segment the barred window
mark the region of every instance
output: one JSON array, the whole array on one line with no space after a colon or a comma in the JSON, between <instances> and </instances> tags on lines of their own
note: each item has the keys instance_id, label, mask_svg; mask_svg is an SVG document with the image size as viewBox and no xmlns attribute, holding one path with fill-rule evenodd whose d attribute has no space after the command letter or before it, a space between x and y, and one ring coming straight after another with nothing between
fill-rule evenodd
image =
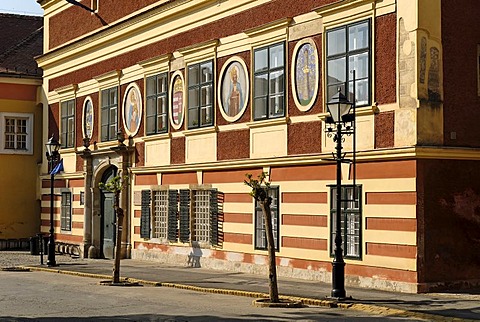
<instances>
[{"instance_id":1,"label":"barred window","mask_svg":"<svg viewBox=\"0 0 480 322\"><path fill-rule=\"evenodd\" d=\"M162 191L153 191L152 194L153 218L153 231L152 238L167 239L168 235L168 190Z\"/></svg>"},{"instance_id":2,"label":"barred window","mask_svg":"<svg viewBox=\"0 0 480 322\"><path fill-rule=\"evenodd\" d=\"M341 214L341 222L342 246L344 253L344 257L361 259L361 219L361 186L343 185L341 192L342 205ZM331 253L333 254L335 245L334 242L336 234L336 187L332 186L330 192L331 190Z\"/></svg>"},{"instance_id":3,"label":"barred window","mask_svg":"<svg viewBox=\"0 0 480 322\"><path fill-rule=\"evenodd\" d=\"M255 249L267 250L267 241L265 223L265 219L259 202L255 200ZM279 228L279 187L270 187L268 190L268 196L272 198L272 201L270 206L271 210L272 220L272 225L275 248L275 250L279 250Z\"/></svg>"},{"instance_id":4,"label":"barred window","mask_svg":"<svg viewBox=\"0 0 480 322\"><path fill-rule=\"evenodd\" d=\"M71 219L72 215L71 192L62 192L61 195L61 230L70 231L71 231Z\"/></svg>"},{"instance_id":5,"label":"barred window","mask_svg":"<svg viewBox=\"0 0 480 322\"><path fill-rule=\"evenodd\" d=\"M210 190L195 190L193 194L193 229L194 237L192 240L199 242L203 242L208 243L210 242Z\"/></svg>"}]
</instances>

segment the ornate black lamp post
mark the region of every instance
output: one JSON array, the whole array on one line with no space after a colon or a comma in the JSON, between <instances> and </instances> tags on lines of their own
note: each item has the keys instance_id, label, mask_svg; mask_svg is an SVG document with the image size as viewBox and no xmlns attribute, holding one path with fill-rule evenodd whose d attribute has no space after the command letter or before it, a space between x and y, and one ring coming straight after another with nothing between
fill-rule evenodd
<instances>
[{"instance_id":1,"label":"ornate black lamp post","mask_svg":"<svg viewBox=\"0 0 480 322\"><path fill-rule=\"evenodd\" d=\"M54 225L54 214L53 210L54 206L54 179L55 173L53 170L60 160L60 155L58 151L60 147L60 143L52 136L46 144L46 157L49 162L50 182L51 191L50 192L50 231L48 245L48 253L47 266L56 266L55 253Z\"/></svg>"},{"instance_id":2,"label":"ornate black lamp post","mask_svg":"<svg viewBox=\"0 0 480 322\"><path fill-rule=\"evenodd\" d=\"M353 127L351 124L354 120L354 112L351 114L353 104L349 102L346 96L341 93L340 88L327 104L327 109L331 116L326 122L334 125L337 131L333 135L333 139L336 144L336 153L333 155L336 162L336 207L335 230L335 240L334 257L332 265L332 286L331 297L340 299L346 297L345 284L345 263L343 258L341 224L342 208L341 191L342 187L341 185L342 175L341 166L342 162L351 162L345 159L345 153L342 153L342 135L348 135L353 134ZM328 126L327 133L333 133L334 129Z\"/></svg>"}]
</instances>

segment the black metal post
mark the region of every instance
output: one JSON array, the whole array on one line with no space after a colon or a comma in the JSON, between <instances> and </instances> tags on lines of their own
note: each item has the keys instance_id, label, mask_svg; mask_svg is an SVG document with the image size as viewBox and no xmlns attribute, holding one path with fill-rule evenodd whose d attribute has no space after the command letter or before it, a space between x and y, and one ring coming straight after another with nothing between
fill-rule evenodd
<instances>
[{"instance_id":1,"label":"black metal post","mask_svg":"<svg viewBox=\"0 0 480 322\"><path fill-rule=\"evenodd\" d=\"M337 121L336 146L336 163L337 169L336 176L336 221L335 240L334 257L332 265L332 287L331 296L335 298L346 298L345 283L345 263L343 257L342 243L341 226L341 200L341 180L342 172L341 168L342 160L342 123Z\"/></svg>"},{"instance_id":2,"label":"black metal post","mask_svg":"<svg viewBox=\"0 0 480 322\"><path fill-rule=\"evenodd\" d=\"M54 227L54 209L53 211L54 205L54 174L52 173L55 163L55 156L51 154L50 159L50 184L51 188L50 193L50 225L48 247L48 253L47 266L51 267L56 265L55 254L55 250Z\"/></svg>"}]
</instances>

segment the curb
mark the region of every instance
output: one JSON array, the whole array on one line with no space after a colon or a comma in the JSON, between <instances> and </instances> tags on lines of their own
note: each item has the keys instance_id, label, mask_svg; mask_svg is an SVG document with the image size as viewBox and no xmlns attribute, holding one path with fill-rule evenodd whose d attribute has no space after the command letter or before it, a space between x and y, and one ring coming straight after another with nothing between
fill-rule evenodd
<instances>
[{"instance_id":1,"label":"curb","mask_svg":"<svg viewBox=\"0 0 480 322\"><path fill-rule=\"evenodd\" d=\"M280 299L300 302L304 305L318 306L331 308L348 309L385 316L405 317L410 318L422 319L430 321L455 322L459 321L466 322L474 322L478 320L449 317L433 314L419 312L368 304L356 303L338 302L334 300L324 300L312 298L279 295ZM167 287L192 291L199 292L225 295L229 295L256 298L268 298L269 294L267 293L246 291L229 289L209 288L183 284L163 282L158 282L126 277L121 277L125 281L156 287ZM86 277L100 279L109 279L113 276L108 275L70 271L49 268L30 266L17 266L18 269L64 274L73 276Z\"/></svg>"}]
</instances>

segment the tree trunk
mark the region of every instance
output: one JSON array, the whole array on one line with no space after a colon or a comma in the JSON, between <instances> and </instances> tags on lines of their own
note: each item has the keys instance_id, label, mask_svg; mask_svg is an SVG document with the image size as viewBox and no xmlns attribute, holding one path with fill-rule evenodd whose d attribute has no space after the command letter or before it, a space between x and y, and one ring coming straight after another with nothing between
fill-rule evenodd
<instances>
[{"instance_id":1,"label":"tree trunk","mask_svg":"<svg viewBox=\"0 0 480 322\"><path fill-rule=\"evenodd\" d=\"M118 193L115 193L115 209L117 220L116 237L115 254L113 272L113 283L120 283L120 269L121 249L121 245L123 225L123 217L124 217L122 208L118 207L119 195Z\"/></svg>"},{"instance_id":2,"label":"tree trunk","mask_svg":"<svg viewBox=\"0 0 480 322\"><path fill-rule=\"evenodd\" d=\"M270 207L271 199L267 197L266 199L260 202L265 221L265 227L267 239L267 246L269 261L269 290L270 302L274 303L278 303L279 301L278 287L277 283L276 262L275 247L273 233L272 220L271 211Z\"/></svg>"}]
</instances>

